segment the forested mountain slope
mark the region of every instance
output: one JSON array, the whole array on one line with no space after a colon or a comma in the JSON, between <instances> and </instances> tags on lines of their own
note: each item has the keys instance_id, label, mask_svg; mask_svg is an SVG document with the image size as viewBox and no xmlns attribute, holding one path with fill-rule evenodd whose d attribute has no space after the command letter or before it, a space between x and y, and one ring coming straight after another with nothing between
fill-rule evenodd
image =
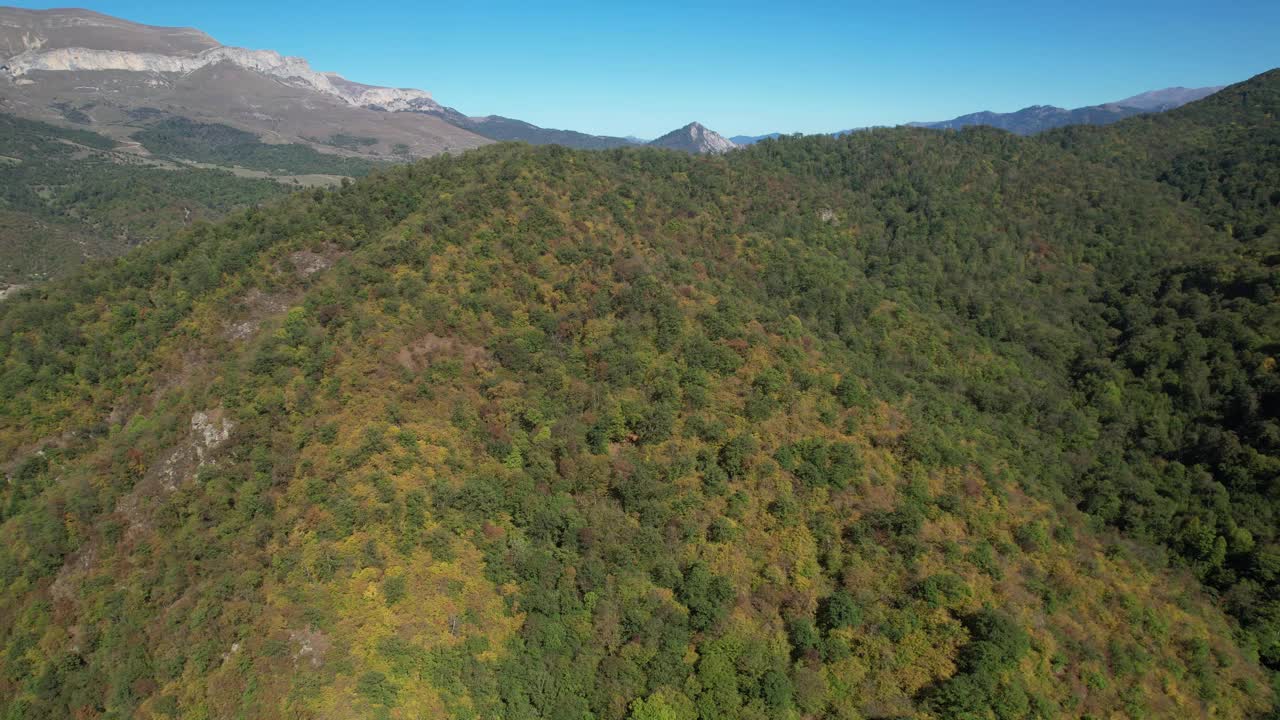
<instances>
[{"instance_id":1,"label":"forested mountain slope","mask_svg":"<svg viewBox=\"0 0 1280 720\"><path fill-rule=\"evenodd\" d=\"M876 130L835 138L781 138L716 158L637 148L590 153L504 144L388 170L332 191L313 190L212 226L204 223L0 307L0 457L6 461L0 532L0 692L10 717L996 718L1067 717L1257 717L1271 711L1279 665L1275 461L1275 233L1275 72L1168 115L1028 139L993 130Z\"/></svg>"},{"instance_id":2,"label":"forested mountain slope","mask_svg":"<svg viewBox=\"0 0 1280 720\"><path fill-rule=\"evenodd\" d=\"M998 128L1022 135L1029 135L1065 126L1086 125L1107 125L1139 114L1165 112L1220 91L1222 86L1190 88L1181 87L1150 91L1118 101L1071 109L1045 105L1029 106L1014 112L1002 113L987 111L972 113L944 121L908 123L914 126L942 129L956 129L976 125L984 125Z\"/></svg>"},{"instance_id":3,"label":"forested mountain slope","mask_svg":"<svg viewBox=\"0 0 1280 720\"><path fill-rule=\"evenodd\" d=\"M115 152L116 142L94 132L59 127L0 113L0 282L25 283L66 275L87 260L116 256L135 246L172 233L198 219L216 219L228 213L286 193L288 188L274 180L237 177L226 171L193 168L144 160L127 153Z\"/></svg>"}]
</instances>

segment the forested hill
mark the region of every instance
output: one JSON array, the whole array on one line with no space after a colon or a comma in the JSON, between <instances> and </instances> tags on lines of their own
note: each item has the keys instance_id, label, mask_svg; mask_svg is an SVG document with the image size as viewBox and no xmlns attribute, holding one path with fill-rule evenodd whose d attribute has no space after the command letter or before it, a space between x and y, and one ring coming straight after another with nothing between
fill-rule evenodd
<instances>
[{"instance_id":1,"label":"forested hill","mask_svg":"<svg viewBox=\"0 0 1280 720\"><path fill-rule=\"evenodd\" d=\"M9 480L0 493L0 693L10 717L946 718L1261 717L1273 711L1280 652L1277 425L1276 70L1167 115L1025 138L993 130L881 129L834 138L782 138L714 158L641 148L588 152L505 144L382 171L337 189L308 191L215 225L202 224L0 306L0 456Z\"/></svg>"},{"instance_id":2,"label":"forested hill","mask_svg":"<svg viewBox=\"0 0 1280 720\"><path fill-rule=\"evenodd\" d=\"M239 177L226 170L202 169L116 151L117 141L87 130L60 127L0 113L0 287L5 283L26 284L67 275L88 260L113 257L154 238L168 236L196 219L209 220L289 192L285 185L269 179Z\"/></svg>"}]
</instances>

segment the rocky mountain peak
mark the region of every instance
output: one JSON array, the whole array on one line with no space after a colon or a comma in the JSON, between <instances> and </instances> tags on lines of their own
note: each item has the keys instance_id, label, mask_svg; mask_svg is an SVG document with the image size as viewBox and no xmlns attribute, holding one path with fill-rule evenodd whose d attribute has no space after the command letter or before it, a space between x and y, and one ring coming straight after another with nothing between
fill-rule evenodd
<instances>
[{"instance_id":1,"label":"rocky mountain peak","mask_svg":"<svg viewBox=\"0 0 1280 720\"><path fill-rule=\"evenodd\" d=\"M739 146L696 121L673 131L649 143L652 146L678 150L698 154L715 154L727 152Z\"/></svg>"}]
</instances>

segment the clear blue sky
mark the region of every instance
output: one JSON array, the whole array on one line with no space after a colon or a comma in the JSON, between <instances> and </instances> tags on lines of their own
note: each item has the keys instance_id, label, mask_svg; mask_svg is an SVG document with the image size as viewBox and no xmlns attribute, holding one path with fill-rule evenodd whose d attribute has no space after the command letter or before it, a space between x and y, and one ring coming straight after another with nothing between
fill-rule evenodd
<instances>
[{"instance_id":1,"label":"clear blue sky","mask_svg":"<svg viewBox=\"0 0 1280 720\"><path fill-rule=\"evenodd\" d=\"M1074 107L1114 100L1159 87L1227 84L1280 65L1280 2L1184 2L1064 1L969 2L922 0L915 2L682 2L663 0L625 6L604 2L480 2L471 0L366 2L278 0L100 0L88 8L148 24L195 26L228 45L271 49L308 58L316 69L334 71L359 82L426 89L440 102L472 115L500 114L547 126L605 134L652 137L696 119L726 135L826 131L869 125L943 119L978 110L1012 111L1034 103ZM67 3L17 3L25 7L54 7Z\"/></svg>"}]
</instances>

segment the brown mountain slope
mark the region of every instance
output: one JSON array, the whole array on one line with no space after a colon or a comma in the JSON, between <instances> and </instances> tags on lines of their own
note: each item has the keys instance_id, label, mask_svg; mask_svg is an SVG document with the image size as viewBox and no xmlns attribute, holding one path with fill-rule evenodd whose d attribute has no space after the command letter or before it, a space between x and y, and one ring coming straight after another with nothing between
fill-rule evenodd
<instances>
[{"instance_id":1,"label":"brown mountain slope","mask_svg":"<svg viewBox=\"0 0 1280 720\"><path fill-rule=\"evenodd\" d=\"M140 129L161 118L172 116L231 126L254 134L269 143L301 144L328 153L390 159L424 156L482 146L492 141L421 111L439 108L427 92L367 86L313 70L304 59L282 56L272 51L226 47L198 30L151 27L80 10L33 11L0 7L0 110L43 121L84 126L123 142Z\"/></svg>"},{"instance_id":2,"label":"brown mountain slope","mask_svg":"<svg viewBox=\"0 0 1280 720\"><path fill-rule=\"evenodd\" d=\"M144 25L82 9L29 10L20 8L0 7L0 58L8 58L30 49L83 48L137 52L190 55L219 46L218 42L204 32L191 28L169 28Z\"/></svg>"}]
</instances>

